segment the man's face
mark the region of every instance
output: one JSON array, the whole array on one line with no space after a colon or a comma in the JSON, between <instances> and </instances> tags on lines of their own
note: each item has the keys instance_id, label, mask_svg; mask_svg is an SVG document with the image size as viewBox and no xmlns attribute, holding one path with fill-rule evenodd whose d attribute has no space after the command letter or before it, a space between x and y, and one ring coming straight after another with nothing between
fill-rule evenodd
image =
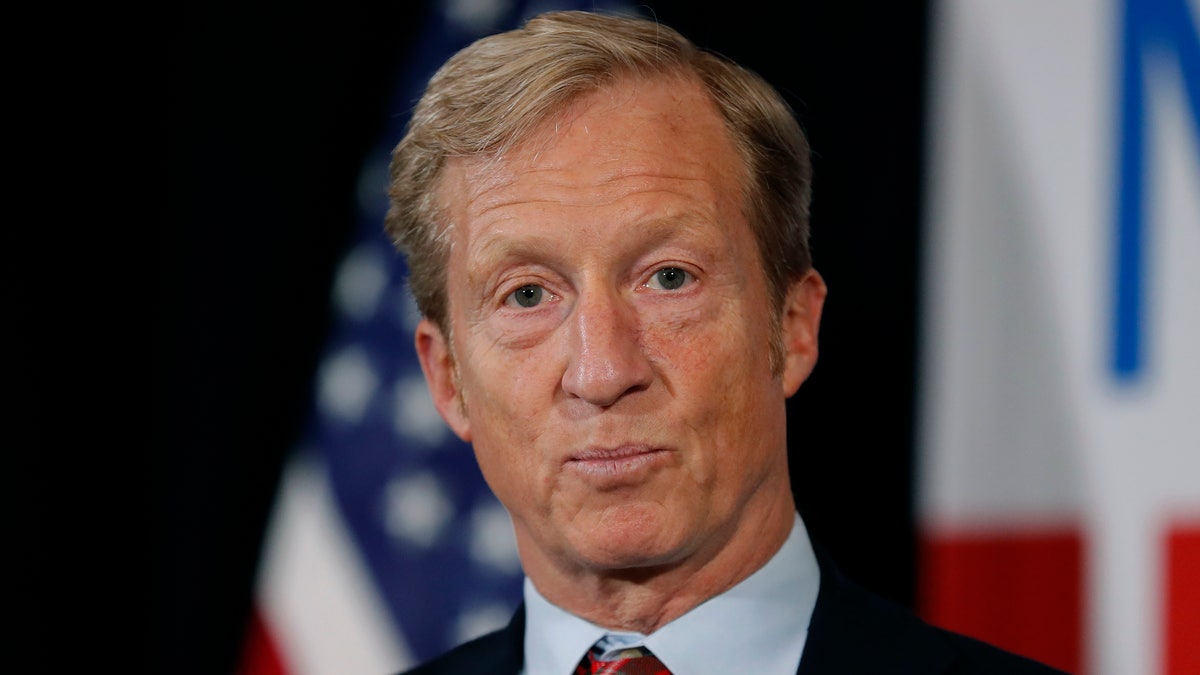
<instances>
[{"instance_id":1,"label":"man's face","mask_svg":"<svg viewBox=\"0 0 1200 675\"><path fill-rule=\"evenodd\" d=\"M447 276L452 346L429 321L418 332L417 344L436 404L455 432L472 443L484 477L513 518L523 563L532 577L546 564L570 573L597 573L714 558L740 531L753 532L757 521L782 509L790 527L793 510L786 463L785 402L812 368L823 287L815 271L794 287L781 323L787 357L782 375L771 371L772 311L765 272L742 207L739 160L714 108L697 86L675 80L622 81L582 99L496 165L453 159L440 191L452 225Z\"/></svg>"}]
</instances>

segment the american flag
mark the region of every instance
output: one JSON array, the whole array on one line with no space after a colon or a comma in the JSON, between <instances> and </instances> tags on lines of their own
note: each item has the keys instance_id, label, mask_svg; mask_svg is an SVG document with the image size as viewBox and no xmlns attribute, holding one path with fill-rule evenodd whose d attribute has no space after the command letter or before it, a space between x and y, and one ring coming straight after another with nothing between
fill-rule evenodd
<instances>
[{"instance_id":1,"label":"american flag","mask_svg":"<svg viewBox=\"0 0 1200 675\"><path fill-rule=\"evenodd\" d=\"M356 235L340 265L332 291L334 325L317 371L310 424L287 465L269 527L257 584L254 621L240 667L244 674L394 673L506 622L520 599L522 575L509 516L485 485L470 448L451 433L432 405L413 346L413 331L420 315L405 285L405 266L383 232L387 164L424 84L445 58L477 37L515 26L534 13L551 9L591 9L635 13L629 6L598 2L506 2L502 0L457 0L432 6L419 43L402 70L389 129L364 163L359 180L359 214Z\"/></svg>"}]
</instances>

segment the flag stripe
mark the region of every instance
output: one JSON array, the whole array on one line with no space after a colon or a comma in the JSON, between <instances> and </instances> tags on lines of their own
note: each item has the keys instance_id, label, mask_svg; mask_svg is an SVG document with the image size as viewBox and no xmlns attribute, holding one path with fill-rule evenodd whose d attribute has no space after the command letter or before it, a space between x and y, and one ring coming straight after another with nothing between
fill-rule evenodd
<instances>
[{"instance_id":1,"label":"flag stripe","mask_svg":"<svg viewBox=\"0 0 1200 675\"><path fill-rule=\"evenodd\" d=\"M996 644L1070 672L1079 673L1083 660L1084 541L1076 529L1045 531L967 532L951 535L922 536L919 544L920 568L918 608L924 618L934 624Z\"/></svg>"},{"instance_id":2,"label":"flag stripe","mask_svg":"<svg viewBox=\"0 0 1200 675\"><path fill-rule=\"evenodd\" d=\"M263 579L257 602L268 634L273 635L286 659L289 675L313 675L338 672L379 673L394 672L414 664L410 653L378 596L378 591L356 546L352 542L331 497L327 472L320 462L301 452L285 470L284 490L267 542Z\"/></svg>"},{"instance_id":3,"label":"flag stripe","mask_svg":"<svg viewBox=\"0 0 1200 675\"><path fill-rule=\"evenodd\" d=\"M238 675L286 675L289 671L284 665L283 659L275 638L268 629L257 607L252 613L249 621L240 664L237 671Z\"/></svg>"},{"instance_id":4,"label":"flag stripe","mask_svg":"<svg viewBox=\"0 0 1200 675\"><path fill-rule=\"evenodd\" d=\"M1165 634L1166 652L1164 672L1168 675L1194 675L1200 672L1200 522L1172 526L1166 541L1166 571L1164 576L1166 585L1166 630Z\"/></svg>"}]
</instances>

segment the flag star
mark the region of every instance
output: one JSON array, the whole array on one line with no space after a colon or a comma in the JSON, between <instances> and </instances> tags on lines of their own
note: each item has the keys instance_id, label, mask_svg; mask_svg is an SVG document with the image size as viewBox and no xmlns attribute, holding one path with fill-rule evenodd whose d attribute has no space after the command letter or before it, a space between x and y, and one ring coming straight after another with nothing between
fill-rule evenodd
<instances>
[{"instance_id":1,"label":"flag star","mask_svg":"<svg viewBox=\"0 0 1200 675\"><path fill-rule=\"evenodd\" d=\"M485 634L506 625L511 618L513 608L497 603L493 603L481 607L464 610L459 616L454 628L454 633L450 636L451 644L460 644Z\"/></svg>"},{"instance_id":2,"label":"flag star","mask_svg":"<svg viewBox=\"0 0 1200 675\"><path fill-rule=\"evenodd\" d=\"M436 409L423 376L416 374L403 377L395 383L393 392L394 410L393 427L398 434L420 441L421 445L410 447L424 449L437 449L448 434L448 428Z\"/></svg>"},{"instance_id":3,"label":"flag star","mask_svg":"<svg viewBox=\"0 0 1200 675\"><path fill-rule=\"evenodd\" d=\"M347 423L355 423L361 420L379 384L378 379L372 368L365 352L360 348L351 346L327 359L320 368L318 376L318 404L323 413Z\"/></svg>"},{"instance_id":4,"label":"flag star","mask_svg":"<svg viewBox=\"0 0 1200 675\"><path fill-rule=\"evenodd\" d=\"M453 516L454 509L443 485L433 473L427 471L392 479L388 484L384 496L384 525L388 533L424 548L432 546Z\"/></svg>"},{"instance_id":5,"label":"flag star","mask_svg":"<svg viewBox=\"0 0 1200 675\"><path fill-rule=\"evenodd\" d=\"M364 321L374 314L388 282L387 259L377 245L364 244L357 247L346 256L338 271L333 290L334 300L339 310L346 315L358 321Z\"/></svg>"},{"instance_id":6,"label":"flag star","mask_svg":"<svg viewBox=\"0 0 1200 675\"><path fill-rule=\"evenodd\" d=\"M511 520L506 510L497 502L493 501L476 507L471 515L469 548L471 557L476 563L503 574L517 574L521 568Z\"/></svg>"},{"instance_id":7,"label":"flag star","mask_svg":"<svg viewBox=\"0 0 1200 675\"><path fill-rule=\"evenodd\" d=\"M448 0L445 9L446 17L464 31L479 35L495 29L502 16L511 9L511 2L507 0Z\"/></svg>"}]
</instances>

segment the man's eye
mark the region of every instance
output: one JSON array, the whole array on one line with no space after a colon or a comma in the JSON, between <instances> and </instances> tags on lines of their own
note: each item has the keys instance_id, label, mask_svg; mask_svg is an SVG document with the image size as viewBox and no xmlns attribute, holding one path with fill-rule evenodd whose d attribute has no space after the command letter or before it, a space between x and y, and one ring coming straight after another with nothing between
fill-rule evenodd
<instances>
[{"instance_id":1,"label":"man's eye","mask_svg":"<svg viewBox=\"0 0 1200 675\"><path fill-rule=\"evenodd\" d=\"M511 305L514 303L519 306L529 308L534 307L541 303L544 293L543 287L530 284L519 288L511 294L507 300L507 304Z\"/></svg>"},{"instance_id":2,"label":"man's eye","mask_svg":"<svg viewBox=\"0 0 1200 675\"><path fill-rule=\"evenodd\" d=\"M646 285L652 288L666 290L675 290L681 287L688 282L691 275L683 269L672 267L666 267L656 271Z\"/></svg>"}]
</instances>

